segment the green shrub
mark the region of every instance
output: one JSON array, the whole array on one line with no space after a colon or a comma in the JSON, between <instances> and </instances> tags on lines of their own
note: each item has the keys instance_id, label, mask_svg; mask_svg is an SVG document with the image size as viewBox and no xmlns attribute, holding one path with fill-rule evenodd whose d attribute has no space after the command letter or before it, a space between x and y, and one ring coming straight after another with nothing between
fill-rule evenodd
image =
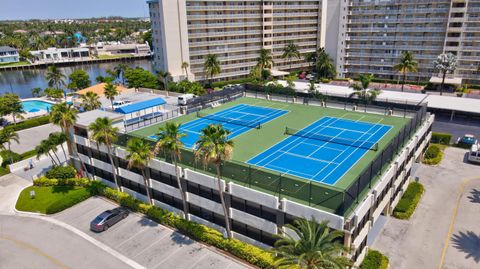
<instances>
[{"instance_id":1,"label":"green shrub","mask_svg":"<svg viewBox=\"0 0 480 269\"><path fill-rule=\"evenodd\" d=\"M34 180L33 183L34 186L44 186L42 187L51 186L80 186L85 187L90 186L91 182L86 178L78 178L58 179L53 179L45 177L41 177L39 178Z\"/></svg>"},{"instance_id":2,"label":"green shrub","mask_svg":"<svg viewBox=\"0 0 480 269\"><path fill-rule=\"evenodd\" d=\"M34 127L46 124L50 122L49 120L49 116L47 115L48 116L43 116L35 118L28 119L19 123L10 125L10 126L13 130L18 131Z\"/></svg>"},{"instance_id":3,"label":"green shrub","mask_svg":"<svg viewBox=\"0 0 480 269\"><path fill-rule=\"evenodd\" d=\"M434 143L446 145L449 145L452 138L452 135L447 133L440 133L434 132L432 133L431 142Z\"/></svg>"},{"instance_id":4,"label":"green shrub","mask_svg":"<svg viewBox=\"0 0 480 269\"><path fill-rule=\"evenodd\" d=\"M424 191L423 185L417 182L411 182L397 205L394 210L393 215L394 216L400 219L409 219L414 212L421 197Z\"/></svg>"},{"instance_id":5,"label":"green shrub","mask_svg":"<svg viewBox=\"0 0 480 269\"><path fill-rule=\"evenodd\" d=\"M90 192L87 190L84 191L76 193L73 195L66 196L62 199L58 200L54 203L48 206L46 209L45 213L48 214L53 214L61 211L72 206L85 200L92 196ZM68 188L71 186L58 186L56 187L52 187L55 188Z\"/></svg>"},{"instance_id":6,"label":"green shrub","mask_svg":"<svg viewBox=\"0 0 480 269\"><path fill-rule=\"evenodd\" d=\"M438 145L432 144L427 148L427 149L424 155L423 163L430 165L434 165L439 164L443 157L443 153Z\"/></svg>"},{"instance_id":7,"label":"green shrub","mask_svg":"<svg viewBox=\"0 0 480 269\"><path fill-rule=\"evenodd\" d=\"M241 79L237 79L226 81L213 82L211 85L213 88L219 87L221 88L227 85L232 84L243 84L251 82L253 80L250 78L239 78Z\"/></svg>"},{"instance_id":8,"label":"green shrub","mask_svg":"<svg viewBox=\"0 0 480 269\"><path fill-rule=\"evenodd\" d=\"M20 154L22 160L24 160L28 158L33 157L37 155L37 151L34 149L29 151L28 151Z\"/></svg>"},{"instance_id":9,"label":"green shrub","mask_svg":"<svg viewBox=\"0 0 480 269\"><path fill-rule=\"evenodd\" d=\"M4 167L0 166L0 176L2 176L10 173L10 171L8 167Z\"/></svg>"},{"instance_id":10,"label":"green shrub","mask_svg":"<svg viewBox=\"0 0 480 269\"><path fill-rule=\"evenodd\" d=\"M329 83L332 81L330 79L326 78L321 78L320 81L322 83Z\"/></svg>"},{"instance_id":11,"label":"green shrub","mask_svg":"<svg viewBox=\"0 0 480 269\"><path fill-rule=\"evenodd\" d=\"M3 161L1 164L2 167L6 167L7 165L11 164L11 162L15 163L22 160L21 156L19 154L9 150L4 150L0 152L0 156L2 157Z\"/></svg>"},{"instance_id":12,"label":"green shrub","mask_svg":"<svg viewBox=\"0 0 480 269\"><path fill-rule=\"evenodd\" d=\"M368 252L359 268L362 269L387 269L389 264L389 258L384 255L378 251L369 249Z\"/></svg>"},{"instance_id":13,"label":"green shrub","mask_svg":"<svg viewBox=\"0 0 480 269\"><path fill-rule=\"evenodd\" d=\"M46 172L46 177L50 179L66 179L73 178L75 177L77 172L76 171L74 167L70 166L56 166Z\"/></svg>"}]
</instances>

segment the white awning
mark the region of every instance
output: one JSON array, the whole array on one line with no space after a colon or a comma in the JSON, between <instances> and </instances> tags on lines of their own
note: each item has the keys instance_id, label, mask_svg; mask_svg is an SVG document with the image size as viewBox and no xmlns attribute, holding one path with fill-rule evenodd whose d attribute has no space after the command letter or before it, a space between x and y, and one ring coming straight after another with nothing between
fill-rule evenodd
<instances>
[{"instance_id":1,"label":"white awning","mask_svg":"<svg viewBox=\"0 0 480 269\"><path fill-rule=\"evenodd\" d=\"M289 72L282 71L278 70L271 69L270 71L272 76L275 77L284 76L289 75Z\"/></svg>"},{"instance_id":2,"label":"white awning","mask_svg":"<svg viewBox=\"0 0 480 269\"><path fill-rule=\"evenodd\" d=\"M453 78L445 78L445 84L460 85L462 84L462 78L455 77ZM443 78L434 76L428 81L431 83L437 84L441 84L442 83L442 79Z\"/></svg>"}]
</instances>

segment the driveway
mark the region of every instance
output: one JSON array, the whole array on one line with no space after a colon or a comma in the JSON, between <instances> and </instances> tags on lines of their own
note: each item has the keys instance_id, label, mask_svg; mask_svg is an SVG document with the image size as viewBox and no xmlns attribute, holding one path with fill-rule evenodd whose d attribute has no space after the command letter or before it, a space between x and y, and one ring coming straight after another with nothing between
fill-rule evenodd
<instances>
[{"instance_id":1,"label":"driveway","mask_svg":"<svg viewBox=\"0 0 480 269\"><path fill-rule=\"evenodd\" d=\"M421 165L416 173L426 190L414 214L410 220L399 220L392 217L388 218L383 230L373 243L372 247L386 254L390 258L391 268L400 269L421 268L428 269L447 268L451 269L472 268L480 268L480 230L478 223L480 216L479 189L480 191L480 166L467 163L464 159L466 151L458 148L447 148L443 159L439 166L434 167Z\"/></svg>"},{"instance_id":2,"label":"driveway","mask_svg":"<svg viewBox=\"0 0 480 269\"><path fill-rule=\"evenodd\" d=\"M32 182L25 179L14 174L8 174L0 177L0 214L4 213L5 214L14 214L14 207L16 203L18 196L23 189L32 184Z\"/></svg>"},{"instance_id":3,"label":"driveway","mask_svg":"<svg viewBox=\"0 0 480 269\"><path fill-rule=\"evenodd\" d=\"M177 269L188 268L213 268L224 269L249 268L245 265L240 263L235 260L190 239L168 228L136 214L131 214L125 219L116 224L106 231L101 233L94 233L89 230L89 223L96 216L105 210L114 208L116 205L101 198L93 197L73 207L55 215L54 218L73 226L97 240L147 268L173 268Z\"/></svg>"},{"instance_id":4,"label":"driveway","mask_svg":"<svg viewBox=\"0 0 480 269\"><path fill-rule=\"evenodd\" d=\"M40 144L41 140L48 138L49 134L55 132L59 132L60 128L52 124L47 124L39 126L23 130L17 132L19 136L19 143L13 142L11 144L11 150L20 154L33 149L39 144Z\"/></svg>"}]
</instances>

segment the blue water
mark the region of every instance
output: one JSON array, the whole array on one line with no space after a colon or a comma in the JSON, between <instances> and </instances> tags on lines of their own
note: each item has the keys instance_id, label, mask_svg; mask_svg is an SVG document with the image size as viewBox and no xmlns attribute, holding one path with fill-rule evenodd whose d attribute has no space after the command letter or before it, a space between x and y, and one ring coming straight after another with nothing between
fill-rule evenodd
<instances>
[{"instance_id":1,"label":"blue water","mask_svg":"<svg viewBox=\"0 0 480 269\"><path fill-rule=\"evenodd\" d=\"M27 112L38 112L42 110L49 112L53 104L47 102L36 100L32 100L30 101L22 101L22 106L24 111Z\"/></svg>"},{"instance_id":2,"label":"blue water","mask_svg":"<svg viewBox=\"0 0 480 269\"><path fill-rule=\"evenodd\" d=\"M364 122L348 120L332 117L324 117L302 130L311 133L317 134L322 137L330 137L330 139L325 139L321 140L299 136L290 136L246 162L250 164L287 174L312 180L330 185L335 185L338 180L349 170L370 150L371 146L366 147L363 145L373 145L379 141L392 127L386 125ZM347 145L344 141L351 141L353 145ZM336 140L340 142L333 142Z\"/></svg>"}]
</instances>

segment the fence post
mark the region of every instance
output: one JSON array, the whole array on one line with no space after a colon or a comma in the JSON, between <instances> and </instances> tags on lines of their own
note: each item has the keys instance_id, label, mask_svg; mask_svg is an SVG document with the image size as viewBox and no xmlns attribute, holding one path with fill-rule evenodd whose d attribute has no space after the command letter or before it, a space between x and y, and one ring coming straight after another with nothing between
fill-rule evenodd
<instances>
[{"instance_id":1,"label":"fence post","mask_svg":"<svg viewBox=\"0 0 480 269\"><path fill-rule=\"evenodd\" d=\"M311 206L311 202L312 198L311 199L312 191L312 183L310 180L309 185L309 198L308 196L309 202L309 206Z\"/></svg>"},{"instance_id":2,"label":"fence post","mask_svg":"<svg viewBox=\"0 0 480 269\"><path fill-rule=\"evenodd\" d=\"M281 181L282 183L282 177L280 173L279 175L279 179L278 194L278 199L281 200L281 194L282 186Z\"/></svg>"}]
</instances>

